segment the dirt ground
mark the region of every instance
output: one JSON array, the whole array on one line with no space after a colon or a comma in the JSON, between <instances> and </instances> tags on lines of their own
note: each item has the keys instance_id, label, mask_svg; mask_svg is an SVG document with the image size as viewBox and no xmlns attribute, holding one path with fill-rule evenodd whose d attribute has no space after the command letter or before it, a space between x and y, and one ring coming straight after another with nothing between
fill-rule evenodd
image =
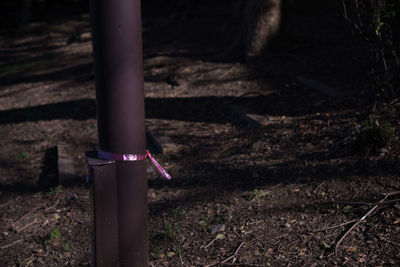
<instances>
[{"instance_id":1,"label":"dirt ground","mask_svg":"<svg viewBox=\"0 0 400 267\"><path fill-rule=\"evenodd\" d=\"M148 172L150 263L154 266L400 266L400 203L395 195L384 194L400 191L398 138L376 153L355 154L352 148L358 132L369 115L374 114L399 132L399 100L384 101L376 97L368 45L351 32L351 28L341 17L326 10L293 15L290 33L281 48L252 63L222 62L217 59L233 39L239 24L233 1L208 1L192 6L172 6L164 1L153 0L143 2L144 65L147 125L159 134L169 136L177 146L176 152L156 156L174 178L170 181L162 180L149 163ZM89 11L85 5L62 7L53 4L51 12L38 11L24 30L2 29L0 44L0 216L0 266L89 266L91 261L91 227L89 190L85 182L87 171L85 152L97 149L97 134ZM61 187L57 185L57 144L63 142L71 146L77 180L73 186Z\"/></svg>"}]
</instances>

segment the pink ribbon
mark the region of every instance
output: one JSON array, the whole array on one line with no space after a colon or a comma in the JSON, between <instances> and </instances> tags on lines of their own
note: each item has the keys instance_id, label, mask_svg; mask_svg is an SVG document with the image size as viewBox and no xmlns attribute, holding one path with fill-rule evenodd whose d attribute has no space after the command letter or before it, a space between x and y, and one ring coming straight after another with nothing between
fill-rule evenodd
<instances>
[{"instance_id":1,"label":"pink ribbon","mask_svg":"<svg viewBox=\"0 0 400 267\"><path fill-rule=\"evenodd\" d=\"M109 152L104 151L100 149L98 151L98 157L101 158L109 160L122 161L138 161L146 159L148 157L155 166L160 174L166 178L168 180L172 179L171 178L171 177L167 172L154 158L151 154L149 150L146 150L146 154L142 155L138 154L117 154Z\"/></svg>"}]
</instances>

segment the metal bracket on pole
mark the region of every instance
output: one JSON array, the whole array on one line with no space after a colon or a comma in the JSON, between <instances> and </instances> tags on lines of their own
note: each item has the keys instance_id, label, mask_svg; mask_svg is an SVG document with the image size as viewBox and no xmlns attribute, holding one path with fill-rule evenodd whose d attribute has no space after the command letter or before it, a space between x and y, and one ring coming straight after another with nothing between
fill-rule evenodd
<instances>
[{"instance_id":1,"label":"metal bracket on pole","mask_svg":"<svg viewBox=\"0 0 400 267\"><path fill-rule=\"evenodd\" d=\"M97 158L97 152L87 152L87 161L89 169L90 181L90 185L92 208L93 244L93 265L98 267L103 266L119 266L118 225L118 213L117 190L116 167L116 162Z\"/></svg>"}]
</instances>

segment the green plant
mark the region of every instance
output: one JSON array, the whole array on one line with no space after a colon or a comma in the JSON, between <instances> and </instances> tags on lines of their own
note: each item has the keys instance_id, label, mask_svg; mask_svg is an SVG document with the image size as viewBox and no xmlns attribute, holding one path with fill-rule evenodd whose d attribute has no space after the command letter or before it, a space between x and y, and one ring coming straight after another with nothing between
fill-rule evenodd
<instances>
[{"instance_id":1,"label":"green plant","mask_svg":"<svg viewBox=\"0 0 400 267\"><path fill-rule=\"evenodd\" d=\"M184 210L179 208L176 208L171 212L170 217L164 216L164 219L165 233L167 237L170 241L172 241L175 251L177 251L180 261L181 265L184 266L184 265L181 246L178 243L176 236L179 231L176 226L172 221L172 218L176 218L177 215ZM168 252L167 257L172 257L176 255L174 252Z\"/></svg>"},{"instance_id":2,"label":"green plant","mask_svg":"<svg viewBox=\"0 0 400 267\"><path fill-rule=\"evenodd\" d=\"M231 218L231 213L228 211L223 211L225 212L218 213L215 217L213 221L213 223L214 223L218 224L223 223L227 221Z\"/></svg>"},{"instance_id":3,"label":"green plant","mask_svg":"<svg viewBox=\"0 0 400 267\"><path fill-rule=\"evenodd\" d=\"M275 195L273 194L268 194L267 197L268 200L271 200L275 198Z\"/></svg>"},{"instance_id":4,"label":"green plant","mask_svg":"<svg viewBox=\"0 0 400 267\"><path fill-rule=\"evenodd\" d=\"M209 223L207 218L203 218L203 219L199 221L199 231L202 232L207 232L207 230Z\"/></svg>"},{"instance_id":5,"label":"green plant","mask_svg":"<svg viewBox=\"0 0 400 267\"><path fill-rule=\"evenodd\" d=\"M158 259L159 259L161 251L160 247L157 246L155 247L151 250L150 255L151 259L155 260Z\"/></svg>"},{"instance_id":6,"label":"green plant","mask_svg":"<svg viewBox=\"0 0 400 267\"><path fill-rule=\"evenodd\" d=\"M30 155L26 152L22 152L20 153L15 156L15 160L17 161L21 161L27 159L29 156Z\"/></svg>"},{"instance_id":7,"label":"green plant","mask_svg":"<svg viewBox=\"0 0 400 267\"><path fill-rule=\"evenodd\" d=\"M48 234L47 239L49 241L53 241L61 237L61 232L59 228L60 227L56 227Z\"/></svg>"},{"instance_id":8,"label":"green plant","mask_svg":"<svg viewBox=\"0 0 400 267\"><path fill-rule=\"evenodd\" d=\"M174 218L178 218L176 217L184 215L186 214L186 210L182 208L178 207L174 209L173 209L170 214L171 217Z\"/></svg>"},{"instance_id":9,"label":"green plant","mask_svg":"<svg viewBox=\"0 0 400 267\"><path fill-rule=\"evenodd\" d=\"M0 69L2 73L7 73L8 75L12 75L20 73L28 70L35 67L36 66L36 62L30 61L26 61L28 62L23 62L18 64L10 65L3 67Z\"/></svg>"},{"instance_id":10,"label":"green plant","mask_svg":"<svg viewBox=\"0 0 400 267\"><path fill-rule=\"evenodd\" d=\"M382 0L374 7L373 12L373 23L375 31L375 33L378 37L382 32L383 28L386 27L390 30L390 26L389 21L396 16L395 5L389 0Z\"/></svg>"},{"instance_id":11,"label":"green plant","mask_svg":"<svg viewBox=\"0 0 400 267\"><path fill-rule=\"evenodd\" d=\"M175 230L171 219L165 216L164 217L164 221L165 231L168 238L172 241L174 241L175 237Z\"/></svg>"},{"instance_id":12,"label":"green plant","mask_svg":"<svg viewBox=\"0 0 400 267\"><path fill-rule=\"evenodd\" d=\"M68 241L64 244L63 248L64 252L69 252L71 248L70 245L70 243Z\"/></svg>"},{"instance_id":13,"label":"green plant","mask_svg":"<svg viewBox=\"0 0 400 267\"><path fill-rule=\"evenodd\" d=\"M48 192L45 193L46 197L51 197L58 193L62 192L64 188L62 188L64 187L60 185L56 187L51 187Z\"/></svg>"},{"instance_id":14,"label":"green plant","mask_svg":"<svg viewBox=\"0 0 400 267\"><path fill-rule=\"evenodd\" d=\"M251 200L259 196L261 192L261 190L257 189L253 189L255 190L251 191L247 198L249 200Z\"/></svg>"},{"instance_id":15,"label":"green plant","mask_svg":"<svg viewBox=\"0 0 400 267\"><path fill-rule=\"evenodd\" d=\"M400 1L396 0L342 0L343 6L343 15L355 32L364 38L370 47L370 56L375 62L371 71L375 75L373 79L376 89L380 90L379 96L390 97L398 97L395 84L400 80L397 74L400 66L400 47L399 43L400 31L398 30L400 7ZM383 87L379 86L384 82L386 85Z\"/></svg>"},{"instance_id":16,"label":"green plant","mask_svg":"<svg viewBox=\"0 0 400 267\"><path fill-rule=\"evenodd\" d=\"M385 147L389 145L392 140L395 136L395 132L393 127L387 123L380 123L376 117L370 116L364 124L361 130L358 132L353 145L354 152L361 154L362 153L376 153L380 149Z\"/></svg>"},{"instance_id":17,"label":"green plant","mask_svg":"<svg viewBox=\"0 0 400 267\"><path fill-rule=\"evenodd\" d=\"M88 127L87 125L86 131L91 132L97 130L97 124L95 123L90 124Z\"/></svg>"},{"instance_id":18,"label":"green plant","mask_svg":"<svg viewBox=\"0 0 400 267\"><path fill-rule=\"evenodd\" d=\"M342 211L343 211L343 213L347 214L352 212L353 211L353 207L349 205L348 205L344 207Z\"/></svg>"}]
</instances>

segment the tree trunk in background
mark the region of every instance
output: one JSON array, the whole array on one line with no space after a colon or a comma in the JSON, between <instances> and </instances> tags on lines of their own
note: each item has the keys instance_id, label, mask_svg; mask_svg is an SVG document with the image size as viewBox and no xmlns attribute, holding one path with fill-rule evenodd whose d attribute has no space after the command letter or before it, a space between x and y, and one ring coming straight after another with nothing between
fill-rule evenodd
<instances>
[{"instance_id":1,"label":"tree trunk in background","mask_svg":"<svg viewBox=\"0 0 400 267\"><path fill-rule=\"evenodd\" d=\"M31 7L31 0L20 0L20 14L19 27L25 27L28 22L31 16L30 5Z\"/></svg>"},{"instance_id":2,"label":"tree trunk in background","mask_svg":"<svg viewBox=\"0 0 400 267\"><path fill-rule=\"evenodd\" d=\"M246 59L260 56L265 49L270 45L277 36L281 28L282 14L282 0L248 0L245 7L244 14L245 31L245 55Z\"/></svg>"},{"instance_id":3,"label":"tree trunk in background","mask_svg":"<svg viewBox=\"0 0 400 267\"><path fill-rule=\"evenodd\" d=\"M282 27L283 0L244 0L243 13L241 27L238 33L235 41L230 49L229 53L233 56L238 55L242 59L247 61L257 57L261 56L264 51L271 46L278 36Z\"/></svg>"}]
</instances>

